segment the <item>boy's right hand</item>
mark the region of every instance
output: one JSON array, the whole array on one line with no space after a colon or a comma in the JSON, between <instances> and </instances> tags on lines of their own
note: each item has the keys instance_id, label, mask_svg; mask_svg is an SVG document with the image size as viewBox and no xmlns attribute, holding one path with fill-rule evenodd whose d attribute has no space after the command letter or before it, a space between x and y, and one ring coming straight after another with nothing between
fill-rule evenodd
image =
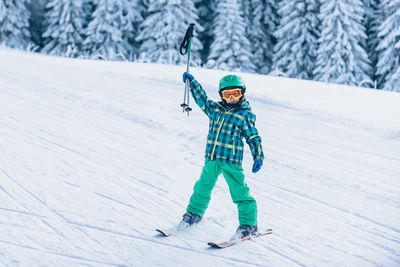
<instances>
[{"instance_id":1,"label":"boy's right hand","mask_svg":"<svg viewBox=\"0 0 400 267\"><path fill-rule=\"evenodd\" d=\"M194 78L190 73L186 72L184 72L183 75L183 82L185 83L187 78L188 80L189 78L190 83Z\"/></svg>"}]
</instances>

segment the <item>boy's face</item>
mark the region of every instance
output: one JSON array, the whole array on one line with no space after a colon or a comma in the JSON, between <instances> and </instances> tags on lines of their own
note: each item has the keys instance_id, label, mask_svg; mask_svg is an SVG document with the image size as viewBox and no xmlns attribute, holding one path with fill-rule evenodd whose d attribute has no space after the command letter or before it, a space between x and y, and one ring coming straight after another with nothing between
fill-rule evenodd
<instances>
[{"instance_id":1,"label":"boy's face","mask_svg":"<svg viewBox=\"0 0 400 267\"><path fill-rule=\"evenodd\" d=\"M231 89L222 91L222 99L224 100L229 104L237 104L242 96L242 90L239 88L233 88L235 89Z\"/></svg>"}]
</instances>

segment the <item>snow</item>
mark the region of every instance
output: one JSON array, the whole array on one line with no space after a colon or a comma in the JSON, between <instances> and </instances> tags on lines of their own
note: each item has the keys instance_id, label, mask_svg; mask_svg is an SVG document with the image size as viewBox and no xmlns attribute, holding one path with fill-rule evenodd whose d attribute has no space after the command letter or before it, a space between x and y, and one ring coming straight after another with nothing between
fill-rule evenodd
<instances>
[{"instance_id":1,"label":"snow","mask_svg":"<svg viewBox=\"0 0 400 267\"><path fill-rule=\"evenodd\" d=\"M258 204L260 228L273 228L275 233L222 250L210 250L206 244L210 241L226 241L237 228L237 213L224 180L219 178L203 223L169 238L156 236L155 228L169 228L179 221L186 208L193 186L201 171L208 127L208 119L191 99L193 110L188 117L179 106L183 99L182 66L65 59L1 49L0 54L0 266L7 266L220 266L400 266L400 119L400 94L391 92L242 73L247 85L247 96L257 117L257 127L262 135L266 159L260 172L252 175L250 150L246 148L244 164L247 183ZM203 85L211 98L217 99L217 81L228 72L192 68L192 72Z\"/></svg>"}]
</instances>

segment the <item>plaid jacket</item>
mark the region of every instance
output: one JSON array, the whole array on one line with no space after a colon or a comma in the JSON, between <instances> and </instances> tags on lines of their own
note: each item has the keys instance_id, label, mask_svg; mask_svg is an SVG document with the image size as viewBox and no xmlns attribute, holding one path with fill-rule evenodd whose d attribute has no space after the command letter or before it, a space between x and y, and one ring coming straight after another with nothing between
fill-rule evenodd
<instances>
[{"instance_id":1,"label":"plaid jacket","mask_svg":"<svg viewBox=\"0 0 400 267\"><path fill-rule=\"evenodd\" d=\"M210 119L205 158L208 159L241 165L243 157L243 153L244 145L242 139L244 137L251 150L253 160L263 160L264 156L261 144L261 139L255 126L256 116L252 113L248 102L244 101L240 107L230 108L225 106L220 103L210 100L201 86L194 78L190 84L190 90L195 101Z\"/></svg>"}]
</instances>

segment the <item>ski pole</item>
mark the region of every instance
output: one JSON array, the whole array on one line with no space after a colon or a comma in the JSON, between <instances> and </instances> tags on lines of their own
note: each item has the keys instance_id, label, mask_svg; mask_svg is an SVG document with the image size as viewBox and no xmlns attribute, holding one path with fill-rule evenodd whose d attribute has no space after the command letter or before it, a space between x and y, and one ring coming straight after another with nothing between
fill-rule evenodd
<instances>
[{"instance_id":1,"label":"ski pole","mask_svg":"<svg viewBox=\"0 0 400 267\"><path fill-rule=\"evenodd\" d=\"M187 53L188 55L186 72L190 73L189 72L190 62L191 49L191 45L193 34L195 24L191 23L187 30L184 38L180 46L180 51L181 55L185 55ZM187 113L189 117L189 113L192 109L189 105L190 96L189 87L189 83L190 83L189 79L186 79L185 82L184 101L181 105L182 109L183 107L183 112L187 111Z\"/></svg>"}]
</instances>

